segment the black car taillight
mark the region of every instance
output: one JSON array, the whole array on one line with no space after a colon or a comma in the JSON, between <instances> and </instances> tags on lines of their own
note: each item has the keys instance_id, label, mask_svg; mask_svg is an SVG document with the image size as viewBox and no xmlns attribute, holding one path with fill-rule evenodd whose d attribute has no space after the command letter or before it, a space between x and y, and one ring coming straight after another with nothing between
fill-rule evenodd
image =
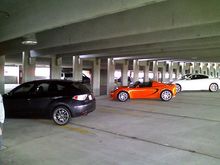
<instances>
[{"instance_id":1,"label":"black car taillight","mask_svg":"<svg viewBox=\"0 0 220 165\"><path fill-rule=\"evenodd\" d=\"M83 94L81 95L76 95L72 97L72 99L80 101L83 101L87 99L90 100L94 100L94 96L91 94Z\"/></svg>"},{"instance_id":2,"label":"black car taillight","mask_svg":"<svg viewBox=\"0 0 220 165\"><path fill-rule=\"evenodd\" d=\"M72 99L80 101L83 101L87 99L88 95L89 94L83 94L81 95L76 95L72 97Z\"/></svg>"}]
</instances>

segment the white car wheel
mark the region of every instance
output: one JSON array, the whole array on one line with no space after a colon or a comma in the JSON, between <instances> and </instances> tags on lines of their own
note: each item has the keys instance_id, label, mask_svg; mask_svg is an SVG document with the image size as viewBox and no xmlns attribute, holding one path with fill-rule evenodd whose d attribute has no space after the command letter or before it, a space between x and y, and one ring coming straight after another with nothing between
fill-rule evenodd
<instances>
[{"instance_id":1,"label":"white car wheel","mask_svg":"<svg viewBox=\"0 0 220 165\"><path fill-rule=\"evenodd\" d=\"M118 100L122 102L124 102L128 100L129 96L127 92L123 92L123 91L119 93L118 96Z\"/></svg>"},{"instance_id":2,"label":"white car wheel","mask_svg":"<svg viewBox=\"0 0 220 165\"><path fill-rule=\"evenodd\" d=\"M168 90L165 90L161 92L161 96L160 94L162 100L164 101L168 101L172 99L172 92Z\"/></svg>"},{"instance_id":3,"label":"white car wheel","mask_svg":"<svg viewBox=\"0 0 220 165\"><path fill-rule=\"evenodd\" d=\"M209 89L211 92L215 92L218 91L218 85L216 83L212 83L211 85L210 83Z\"/></svg>"},{"instance_id":4,"label":"white car wheel","mask_svg":"<svg viewBox=\"0 0 220 165\"><path fill-rule=\"evenodd\" d=\"M178 84L176 84L176 91L177 93L181 92L181 86Z\"/></svg>"}]
</instances>

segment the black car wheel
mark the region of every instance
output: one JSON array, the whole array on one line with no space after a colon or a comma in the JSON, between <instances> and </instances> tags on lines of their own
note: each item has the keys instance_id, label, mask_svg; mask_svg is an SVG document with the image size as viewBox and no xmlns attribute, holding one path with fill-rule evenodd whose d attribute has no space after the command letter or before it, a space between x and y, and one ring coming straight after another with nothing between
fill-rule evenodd
<instances>
[{"instance_id":1,"label":"black car wheel","mask_svg":"<svg viewBox=\"0 0 220 165\"><path fill-rule=\"evenodd\" d=\"M181 92L181 86L178 84L176 84L176 91L177 93Z\"/></svg>"},{"instance_id":2,"label":"black car wheel","mask_svg":"<svg viewBox=\"0 0 220 165\"><path fill-rule=\"evenodd\" d=\"M209 90L210 92L214 92L218 91L218 85L216 83L212 83L211 85L210 83Z\"/></svg>"},{"instance_id":3,"label":"black car wheel","mask_svg":"<svg viewBox=\"0 0 220 165\"><path fill-rule=\"evenodd\" d=\"M64 125L68 123L71 117L71 115L68 109L69 108L67 108L64 106L59 106L55 108L52 115L53 120L56 124L60 125Z\"/></svg>"},{"instance_id":4,"label":"black car wheel","mask_svg":"<svg viewBox=\"0 0 220 165\"><path fill-rule=\"evenodd\" d=\"M122 102L124 102L128 100L129 98L129 94L127 92L121 91L123 92L119 92L118 95L118 100Z\"/></svg>"},{"instance_id":5,"label":"black car wheel","mask_svg":"<svg viewBox=\"0 0 220 165\"><path fill-rule=\"evenodd\" d=\"M165 91L162 91L160 95L161 99L161 100L166 101L168 101L172 99L172 92L168 90L163 90Z\"/></svg>"}]
</instances>

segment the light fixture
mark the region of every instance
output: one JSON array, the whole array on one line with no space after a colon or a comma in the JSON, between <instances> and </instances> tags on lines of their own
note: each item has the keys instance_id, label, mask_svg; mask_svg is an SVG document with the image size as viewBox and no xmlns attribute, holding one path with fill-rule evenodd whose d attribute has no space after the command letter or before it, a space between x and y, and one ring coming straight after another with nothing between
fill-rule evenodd
<instances>
[{"instance_id":1,"label":"light fixture","mask_svg":"<svg viewBox=\"0 0 220 165\"><path fill-rule=\"evenodd\" d=\"M11 17L10 16L10 14L6 11L0 10L0 15L2 15L6 17L7 18Z\"/></svg>"},{"instance_id":2,"label":"light fixture","mask_svg":"<svg viewBox=\"0 0 220 165\"><path fill-rule=\"evenodd\" d=\"M26 35L23 37L22 44L27 45L36 45L37 44L37 40L35 34L29 34L27 35Z\"/></svg>"}]
</instances>

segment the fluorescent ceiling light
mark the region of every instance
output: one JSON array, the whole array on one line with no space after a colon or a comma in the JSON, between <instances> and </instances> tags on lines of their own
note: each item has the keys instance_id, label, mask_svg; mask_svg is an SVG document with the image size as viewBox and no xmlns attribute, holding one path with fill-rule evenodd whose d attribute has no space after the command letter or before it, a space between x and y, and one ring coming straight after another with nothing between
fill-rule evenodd
<instances>
[{"instance_id":1,"label":"fluorescent ceiling light","mask_svg":"<svg viewBox=\"0 0 220 165\"><path fill-rule=\"evenodd\" d=\"M27 45L36 45L37 44L37 40L35 34L29 34L25 36L24 35L22 42L22 44Z\"/></svg>"}]
</instances>

